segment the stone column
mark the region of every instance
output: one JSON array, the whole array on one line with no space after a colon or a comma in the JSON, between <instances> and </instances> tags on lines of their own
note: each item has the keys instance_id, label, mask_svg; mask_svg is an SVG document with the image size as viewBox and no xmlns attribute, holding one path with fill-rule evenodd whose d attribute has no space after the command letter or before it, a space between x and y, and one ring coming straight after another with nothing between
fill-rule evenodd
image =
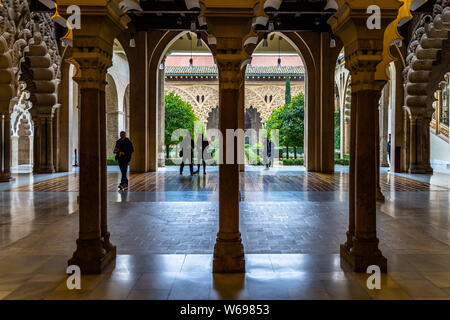
<instances>
[{"instance_id":1,"label":"stone column","mask_svg":"<svg viewBox=\"0 0 450 320\"><path fill-rule=\"evenodd\" d=\"M387 149L389 129L389 115L390 89L390 83L389 81L383 89L379 111L379 118L380 124L379 128L380 132L379 131L380 147L380 167L389 167ZM395 147L391 140L391 153L395 153Z\"/></svg>"},{"instance_id":2,"label":"stone column","mask_svg":"<svg viewBox=\"0 0 450 320\"><path fill-rule=\"evenodd\" d=\"M327 21L332 26L333 32L344 42L346 66L350 71L352 79L353 101L356 97L356 113L354 109L355 103L352 103L352 117L356 119L355 135L356 139L355 162L355 186L354 190L355 212L355 230L351 248L349 250L347 243L341 246L340 252L342 260L349 264L355 272L366 272L368 266L377 265L383 273L387 271L387 261L378 248L379 241L376 232L376 215L377 211L376 200L376 157L376 122L374 118L382 88L386 82L377 72L377 66L381 63L383 56L384 33L388 25L397 18L400 2L393 0L384 0L381 11L381 29L367 29L367 16L360 12L366 12L367 6L359 0L347 0L346 5ZM352 221L350 216L349 234L351 233ZM380 74L385 76L384 72Z\"/></svg>"},{"instance_id":3,"label":"stone column","mask_svg":"<svg viewBox=\"0 0 450 320\"><path fill-rule=\"evenodd\" d=\"M353 248L350 254L350 260L356 272L365 272L368 266L373 265L379 266L384 273L387 269L387 262L378 248L378 239L376 235L376 215L377 211L376 204L376 166L375 162L378 157L375 146L376 136L375 122L373 120L374 111L377 107L377 97L380 89L373 88L372 90L364 90L358 91L358 102L356 120L356 168L355 199L356 203L355 235L353 242Z\"/></svg>"},{"instance_id":4,"label":"stone column","mask_svg":"<svg viewBox=\"0 0 450 320\"><path fill-rule=\"evenodd\" d=\"M380 153L381 155L380 148L380 125L379 120L380 116L379 111L380 105L378 104L374 110L375 130L375 158L376 166L375 164L376 172L376 200L379 201L383 201L386 199L385 198L381 191L380 182ZM376 101L379 101L379 97L378 95L378 100Z\"/></svg>"},{"instance_id":5,"label":"stone column","mask_svg":"<svg viewBox=\"0 0 450 320\"><path fill-rule=\"evenodd\" d=\"M353 238L355 234L355 182L356 184L355 175L356 171L355 168L356 146L356 121L357 99L357 94L352 92L351 105L351 116L350 118L351 124L348 125L349 129L349 135L350 161L349 184L349 228L347 232L347 240L345 244L341 245L341 257L349 253L353 246Z\"/></svg>"},{"instance_id":6,"label":"stone column","mask_svg":"<svg viewBox=\"0 0 450 320\"><path fill-rule=\"evenodd\" d=\"M330 34L326 32L322 32L320 35L320 109L318 126L320 126L320 145L319 149L320 151L319 168L318 172L327 173L334 172L335 163L334 158L335 153L334 142L334 94L334 80L335 64L339 53L336 48L330 48Z\"/></svg>"},{"instance_id":7,"label":"stone column","mask_svg":"<svg viewBox=\"0 0 450 320\"><path fill-rule=\"evenodd\" d=\"M344 154L350 154L351 144L351 137L350 139L351 131L351 121L350 117L346 115L345 117L345 121L344 125L345 129L345 135L344 150Z\"/></svg>"},{"instance_id":8,"label":"stone column","mask_svg":"<svg viewBox=\"0 0 450 320\"><path fill-rule=\"evenodd\" d=\"M113 45L115 34L124 30L125 22L113 14L114 10L110 10L105 7L91 7L87 5L82 7L83 17L83 28L74 31L72 63L76 66L77 71L73 79L79 84L80 96L80 141L79 160L80 164L79 185L79 236L77 240L77 248L68 264L80 266L82 273L101 273L111 261L115 261L116 253L116 248L110 244L106 218L106 140L105 91L107 70L112 64ZM117 4L110 3L110 7ZM93 34L92 30L97 30Z\"/></svg>"},{"instance_id":9,"label":"stone column","mask_svg":"<svg viewBox=\"0 0 450 320\"><path fill-rule=\"evenodd\" d=\"M37 114L34 121L35 125L34 138L35 136L35 146L39 151L35 153L35 158L37 163L33 167L33 171L36 173L54 173L55 171L53 153L53 116L54 118L53 107L45 112L41 111L42 113Z\"/></svg>"},{"instance_id":10,"label":"stone column","mask_svg":"<svg viewBox=\"0 0 450 320\"><path fill-rule=\"evenodd\" d=\"M239 175L240 169L237 163L237 153L238 151L236 143L228 141L226 131L230 129L234 130L238 129L239 115L238 110L238 106L240 102L240 91L242 90L244 79L243 73L239 71L240 65L240 61L224 61L217 59L219 70L219 128L223 136L223 158L225 163L219 165L219 230L214 250L213 272L245 272L244 250L239 229ZM234 152L234 159L233 163L227 163L227 153ZM227 150L227 144L234 143L234 150Z\"/></svg>"},{"instance_id":11,"label":"stone column","mask_svg":"<svg viewBox=\"0 0 450 320\"><path fill-rule=\"evenodd\" d=\"M343 105L339 105L340 115L340 158L343 159L344 159L345 149L345 133L346 135L345 126L345 104L341 104Z\"/></svg>"},{"instance_id":12,"label":"stone column","mask_svg":"<svg viewBox=\"0 0 450 320\"><path fill-rule=\"evenodd\" d=\"M249 3L243 3L238 15L228 12L220 7L227 5L224 3L217 3L217 7L207 9L204 13L207 21L210 37L214 37L215 44L210 47L216 58L219 74L219 128L223 137L223 147L220 152L223 163L219 165L219 230L214 248L213 265L213 273L241 273L245 272L244 250L239 229L239 180L240 170L238 162L238 151L237 140L234 135L227 136L227 130L236 131L239 127L239 106L242 102L242 93L244 89L245 68L256 45L243 47L244 39L250 32L253 14L253 6Z\"/></svg>"},{"instance_id":13,"label":"stone column","mask_svg":"<svg viewBox=\"0 0 450 320\"><path fill-rule=\"evenodd\" d=\"M241 85L239 93L238 116L238 128L244 130L245 132L245 71L246 69L244 68L242 77L243 77L242 85ZM240 171L240 172L244 172L245 170L245 163L239 165ZM245 159L245 150L240 150L242 153Z\"/></svg>"},{"instance_id":14,"label":"stone column","mask_svg":"<svg viewBox=\"0 0 450 320\"><path fill-rule=\"evenodd\" d=\"M165 167L165 155L164 151L165 139L165 73L164 69L159 68L158 75L159 82L158 83L159 90L158 94L159 102L158 107L159 105L158 114L158 167ZM162 64L164 65L166 59L163 59Z\"/></svg>"},{"instance_id":15,"label":"stone column","mask_svg":"<svg viewBox=\"0 0 450 320\"><path fill-rule=\"evenodd\" d=\"M100 85L100 111L99 115L100 127L100 167L101 185L100 183L101 192L100 190L101 200L100 206L101 212L101 237L104 250L108 253L110 252L110 256L116 256L116 247L111 244L110 239L110 234L108 230L107 215L107 145L107 140L106 133L107 129L106 118L106 90L105 86Z\"/></svg>"},{"instance_id":16,"label":"stone column","mask_svg":"<svg viewBox=\"0 0 450 320\"><path fill-rule=\"evenodd\" d=\"M11 174L10 170L11 162L11 130L10 115L8 111L4 113L0 113L0 182L7 182L11 180Z\"/></svg>"},{"instance_id":17,"label":"stone column","mask_svg":"<svg viewBox=\"0 0 450 320\"><path fill-rule=\"evenodd\" d=\"M133 143L135 150L130 165L130 171L137 172L148 172L148 106L149 105L148 90L149 83L148 80L149 75L148 66L147 32L137 32L135 35L136 46L129 49L129 54L128 58L130 66L140 66L138 67L130 67L130 137Z\"/></svg>"},{"instance_id":18,"label":"stone column","mask_svg":"<svg viewBox=\"0 0 450 320\"><path fill-rule=\"evenodd\" d=\"M430 143L429 128L431 117L425 108L416 108L410 107L405 109L408 111L409 119L409 129L408 127L409 135L409 173L415 173L430 174L434 172L430 164Z\"/></svg>"},{"instance_id":19,"label":"stone column","mask_svg":"<svg viewBox=\"0 0 450 320\"><path fill-rule=\"evenodd\" d=\"M7 182L11 180L11 120L9 112L0 114L0 141L1 145L0 154L0 182Z\"/></svg>"}]
</instances>

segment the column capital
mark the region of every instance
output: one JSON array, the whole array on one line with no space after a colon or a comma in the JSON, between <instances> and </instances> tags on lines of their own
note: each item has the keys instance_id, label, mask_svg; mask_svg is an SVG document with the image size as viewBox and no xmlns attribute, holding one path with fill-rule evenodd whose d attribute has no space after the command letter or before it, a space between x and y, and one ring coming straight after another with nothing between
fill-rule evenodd
<instances>
[{"instance_id":1,"label":"column capital","mask_svg":"<svg viewBox=\"0 0 450 320\"><path fill-rule=\"evenodd\" d=\"M73 32L72 49L72 56L67 61L75 66L76 72L73 78L79 85L81 89L91 88L104 90L107 69L112 65L112 60L114 40L120 33L124 31L128 22L130 21L128 16L121 11L116 1L105 1L103 5L93 3L80 6L81 14L81 28L70 30ZM58 3L61 14L66 13L66 7L71 4L67 1L62 1Z\"/></svg>"},{"instance_id":2,"label":"column capital","mask_svg":"<svg viewBox=\"0 0 450 320\"><path fill-rule=\"evenodd\" d=\"M363 90L381 90L385 84L385 80L378 81L377 72L377 68L383 59L384 44L384 36L387 28L397 17L401 2L394 0L340 0L338 12L327 21L331 26L333 31L343 42L345 49L345 55L346 67L350 70L352 78L352 91L357 92ZM373 5L377 5L380 10L379 20L380 24L378 28L369 29L368 24L372 14L368 12L368 8Z\"/></svg>"},{"instance_id":3,"label":"column capital","mask_svg":"<svg viewBox=\"0 0 450 320\"><path fill-rule=\"evenodd\" d=\"M238 89L242 86L244 78L246 66L251 60L251 55L256 47L258 40L258 36L252 29L252 23L254 19L255 11L255 7L261 0L241 1L214 1L202 0L203 7L201 17L205 20L208 26L208 42L211 50L215 57L219 71L219 81L221 88L228 89Z\"/></svg>"},{"instance_id":4,"label":"column capital","mask_svg":"<svg viewBox=\"0 0 450 320\"><path fill-rule=\"evenodd\" d=\"M105 91L106 83L106 76L108 68L112 65L112 53L102 51L98 48L94 48L94 52L86 51L80 48L74 48L73 56L67 60L75 66L76 70L73 80L76 81L80 89L86 89L90 88Z\"/></svg>"}]
</instances>

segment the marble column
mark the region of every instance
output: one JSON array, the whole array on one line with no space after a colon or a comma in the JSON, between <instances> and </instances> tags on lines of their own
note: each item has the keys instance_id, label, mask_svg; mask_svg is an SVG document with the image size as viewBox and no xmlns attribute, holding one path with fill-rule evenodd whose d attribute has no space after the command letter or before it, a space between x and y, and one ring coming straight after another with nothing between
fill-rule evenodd
<instances>
[{"instance_id":1,"label":"marble column","mask_svg":"<svg viewBox=\"0 0 450 320\"><path fill-rule=\"evenodd\" d=\"M237 153L238 151L236 141L231 142L234 146L234 150L227 150L228 139L226 133L227 129L237 130L239 126L239 115L238 108L240 101L240 91L243 89L244 77L243 73L239 71L240 63L217 60L219 71L219 128L223 136L223 153L224 164L219 164L219 230L214 249L213 272L245 272L244 250L239 229L239 175L240 169L237 163ZM233 163L227 163L227 153L234 152L234 159Z\"/></svg>"}]
</instances>

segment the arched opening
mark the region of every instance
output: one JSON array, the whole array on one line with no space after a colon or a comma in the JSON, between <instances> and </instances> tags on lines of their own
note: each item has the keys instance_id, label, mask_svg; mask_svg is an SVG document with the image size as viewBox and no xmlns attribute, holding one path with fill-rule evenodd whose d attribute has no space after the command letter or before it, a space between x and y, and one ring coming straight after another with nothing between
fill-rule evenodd
<instances>
[{"instance_id":1,"label":"arched opening","mask_svg":"<svg viewBox=\"0 0 450 320\"><path fill-rule=\"evenodd\" d=\"M119 134L119 108L117 88L115 81L112 76L108 73L106 77L107 84L105 89L106 97L106 107L107 129L107 153L109 157L113 155L114 146Z\"/></svg>"},{"instance_id":2,"label":"arched opening","mask_svg":"<svg viewBox=\"0 0 450 320\"><path fill-rule=\"evenodd\" d=\"M200 130L217 129L218 125L219 85L217 68L212 53L200 35L190 32L182 32L175 36L173 40L169 42L162 54L158 72L162 74L159 76L160 90L160 99L158 103L160 112L160 129L159 150L160 158L164 157L163 161L159 161L159 166L171 166L181 161L176 141L168 141L175 130L180 129L187 129L194 126ZM185 115L189 113L189 120Z\"/></svg>"},{"instance_id":3,"label":"arched opening","mask_svg":"<svg viewBox=\"0 0 450 320\"><path fill-rule=\"evenodd\" d=\"M450 72L445 74L441 81L439 82L438 89L435 94L436 101L433 104L435 112L433 114L431 123L430 148L430 152L431 164L435 170L442 171L448 170L448 165L450 165L450 146L449 131L450 123L449 119L450 99Z\"/></svg>"},{"instance_id":4,"label":"arched opening","mask_svg":"<svg viewBox=\"0 0 450 320\"><path fill-rule=\"evenodd\" d=\"M305 64L297 46L288 36L278 32L274 32L266 35L253 51L251 64L247 65L245 83L245 114L244 127L247 131L245 142L247 164L254 165L264 165L265 136L269 134L269 141L273 142L272 166L296 166L303 165L305 154L304 150L306 134L305 129L305 90L307 86L306 81ZM249 161L251 154L255 154L258 161ZM292 120L288 130L287 121ZM249 133L249 128L256 132Z\"/></svg>"}]
</instances>

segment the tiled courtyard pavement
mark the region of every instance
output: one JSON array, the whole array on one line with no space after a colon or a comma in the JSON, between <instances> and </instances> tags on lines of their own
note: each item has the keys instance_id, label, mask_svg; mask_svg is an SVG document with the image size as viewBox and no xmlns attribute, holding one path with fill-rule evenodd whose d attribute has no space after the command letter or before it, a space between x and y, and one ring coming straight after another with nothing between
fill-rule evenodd
<instances>
[{"instance_id":1,"label":"tiled courtyard pavement","mask_svg":"<svg viewBox=\"0 0 450 320\"><path fill-rule=\"evenodd\" d=\"M83 276L83 291L70 293L65 287L65 272L66 262L73 252L77 235L77 192L1 192L0 223L0 298L63 299L70 298L93 299L213 299L217 298L284 299L343 299L396 298L401 299L450 298L450 198L448 189L427 185L430 192L385 190L386 202L379 205L378 228L381 249L388 259L389 275L383 278L382 290L378 292L369 291L364 286L366 275L352 273L339 265L339 244L344 241L347 224L347 195L343 181L336 191L243 191L241 207L241 231L246 254L247 273L243 275L211 275L212 251L218 227L217 194L212 191L172 191L109 193L109 223L113 243L119 248L116 268L100 276ZM164 173L172 180L180 179L176 173ZM12 184L7 190L30 184ZM183 180L188 181L191 177L185 176Z\"/></svg>"}]
</instances>

